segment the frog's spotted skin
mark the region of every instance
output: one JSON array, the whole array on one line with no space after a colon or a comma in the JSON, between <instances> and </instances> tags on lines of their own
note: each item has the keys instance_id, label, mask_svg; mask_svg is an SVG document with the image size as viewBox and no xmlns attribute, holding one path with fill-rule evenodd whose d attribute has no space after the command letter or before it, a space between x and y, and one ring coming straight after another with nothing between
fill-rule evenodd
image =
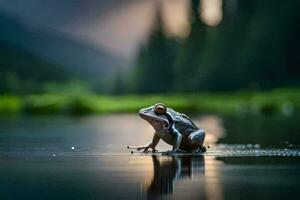
<instances>
[{"instance_id":1,"label":"frog's spotted skin","mask_svg":"<svg viewBox=\"0 0 300 200\"><path fill-rule=\"evenodd\" d=\"M152 148L155 152L155 147L160 139L173 146L172 152L183 150L184 151L202 151L205 134L204 130L198 128L192 121L192 120L185 115L181 113L177 112L170 108L165 107L165 105L161 104L156 104L156 105L141 109L139 112L140 116L151 124L155 131L154 137L150 143L144 146L134 148L140 150L148 151L149 148ZM135 147L128 147L133 148ZM159 112L156 111L159 110Z\"/></svg>"}]
</instances>

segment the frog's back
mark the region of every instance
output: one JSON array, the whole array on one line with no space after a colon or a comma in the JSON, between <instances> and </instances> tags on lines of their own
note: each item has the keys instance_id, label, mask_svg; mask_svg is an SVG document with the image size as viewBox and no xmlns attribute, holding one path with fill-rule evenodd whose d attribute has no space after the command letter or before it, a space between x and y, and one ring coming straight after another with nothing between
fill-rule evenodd
<instances>
[{"instance_id":1,"label":"frog's back","mask_svg":"<svg viewBox=\"0 0 300 200\"><path fill-rule=\"evenodd\" d=\"M183 136L183 137L187 137L188 136L193 132L199 129L198 128L194 123L193 123L191 119L184 114L176 112L177 111L172 110L170 111L174 119L175 127Z\"/></svg>"}]
</instances>

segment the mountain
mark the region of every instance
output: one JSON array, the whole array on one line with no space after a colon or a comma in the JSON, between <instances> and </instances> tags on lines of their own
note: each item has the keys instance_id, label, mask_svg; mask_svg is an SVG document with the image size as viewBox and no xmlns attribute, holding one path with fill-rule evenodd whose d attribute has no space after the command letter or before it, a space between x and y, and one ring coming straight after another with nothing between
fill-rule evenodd
<instances>
[{"instance_id":1,"label":"mountain","mask_svg":"<svg viewBox=\"0 0 300 200\"><path fill-rule=\"evenodd\" d=\"M0 43L0 82L4 80L7 75L16 73L19 77L25 80L44 81L54 80L58 81L62 81L71 76L63 67L57 64L52 63L38 57L28 52L5 43L1 42ZM75 77L75 74L71 75Z\"/></svg>"},{"instance_id":2,"label":"mountain","mask_svg":"<svg viewBox=\"0 0 300 200\"><path fill-rule=\"evenodd\" d=\"M24 62L19 62L18 67L13 70L25 68L29 71L42 71L49 70L51 66L57 69L51 71L65 71L69 76L72 77L73 76L88 79L100 79L106 77L111 74L128 65L126 60L118 57L107 52L100 48L97 48L89 44L82 42L70 37L69 35L60 33L53 30L46 30L39 27L29 26L10 16L4 14L0 14L0 46L1 50L0 54L6 53L18 60L20 55ZM1 58L0 63L1 68L9 67ZM36 65L28 65L30 59ZM36 64L37 59L40 63L40 66ZM27 60L25 63L24 59ZM52 72L48 75L53 74Z\"/></svg>"}]
</instances>

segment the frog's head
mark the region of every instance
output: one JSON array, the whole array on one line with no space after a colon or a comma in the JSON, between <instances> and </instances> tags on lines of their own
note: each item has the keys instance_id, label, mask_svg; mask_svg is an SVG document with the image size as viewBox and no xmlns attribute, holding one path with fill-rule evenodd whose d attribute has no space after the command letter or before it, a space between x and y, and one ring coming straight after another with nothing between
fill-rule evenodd
<instances>
[{"instance_id":1,"label":"frog's head","mask_svg":"<svg viewBox=\"0 0 300 200\"><path fill-rule=\"evenodd\" d=\"M165 115L167 111L167 107L163 104L162 103L158 103L153 106L147 107L148 108L143 108L139 111L139 115L144 119L149 122L156 131L158 131L164 129L169 126L169 122L167 116Z\"/></svg>"}]
</instances>

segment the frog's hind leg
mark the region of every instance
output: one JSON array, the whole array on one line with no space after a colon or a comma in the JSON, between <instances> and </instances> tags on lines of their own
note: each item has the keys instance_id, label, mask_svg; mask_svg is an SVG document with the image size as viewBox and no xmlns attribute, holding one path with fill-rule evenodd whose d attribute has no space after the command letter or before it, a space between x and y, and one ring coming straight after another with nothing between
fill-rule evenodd
<instances>
[{"instance_id":1,"label":"frog's hind leg","mask_svg":"<svg viewBox=\"0 0 300 200\"><path fill-rule=\"evenodd\" d=\"M203 143L205 138L205 131L202 129L200 129L190 134L188 138L188 142L189 142L192 148L196 150L196 152L205 152L205 147L203 147Z\"/></svg>"}]
</instances>

